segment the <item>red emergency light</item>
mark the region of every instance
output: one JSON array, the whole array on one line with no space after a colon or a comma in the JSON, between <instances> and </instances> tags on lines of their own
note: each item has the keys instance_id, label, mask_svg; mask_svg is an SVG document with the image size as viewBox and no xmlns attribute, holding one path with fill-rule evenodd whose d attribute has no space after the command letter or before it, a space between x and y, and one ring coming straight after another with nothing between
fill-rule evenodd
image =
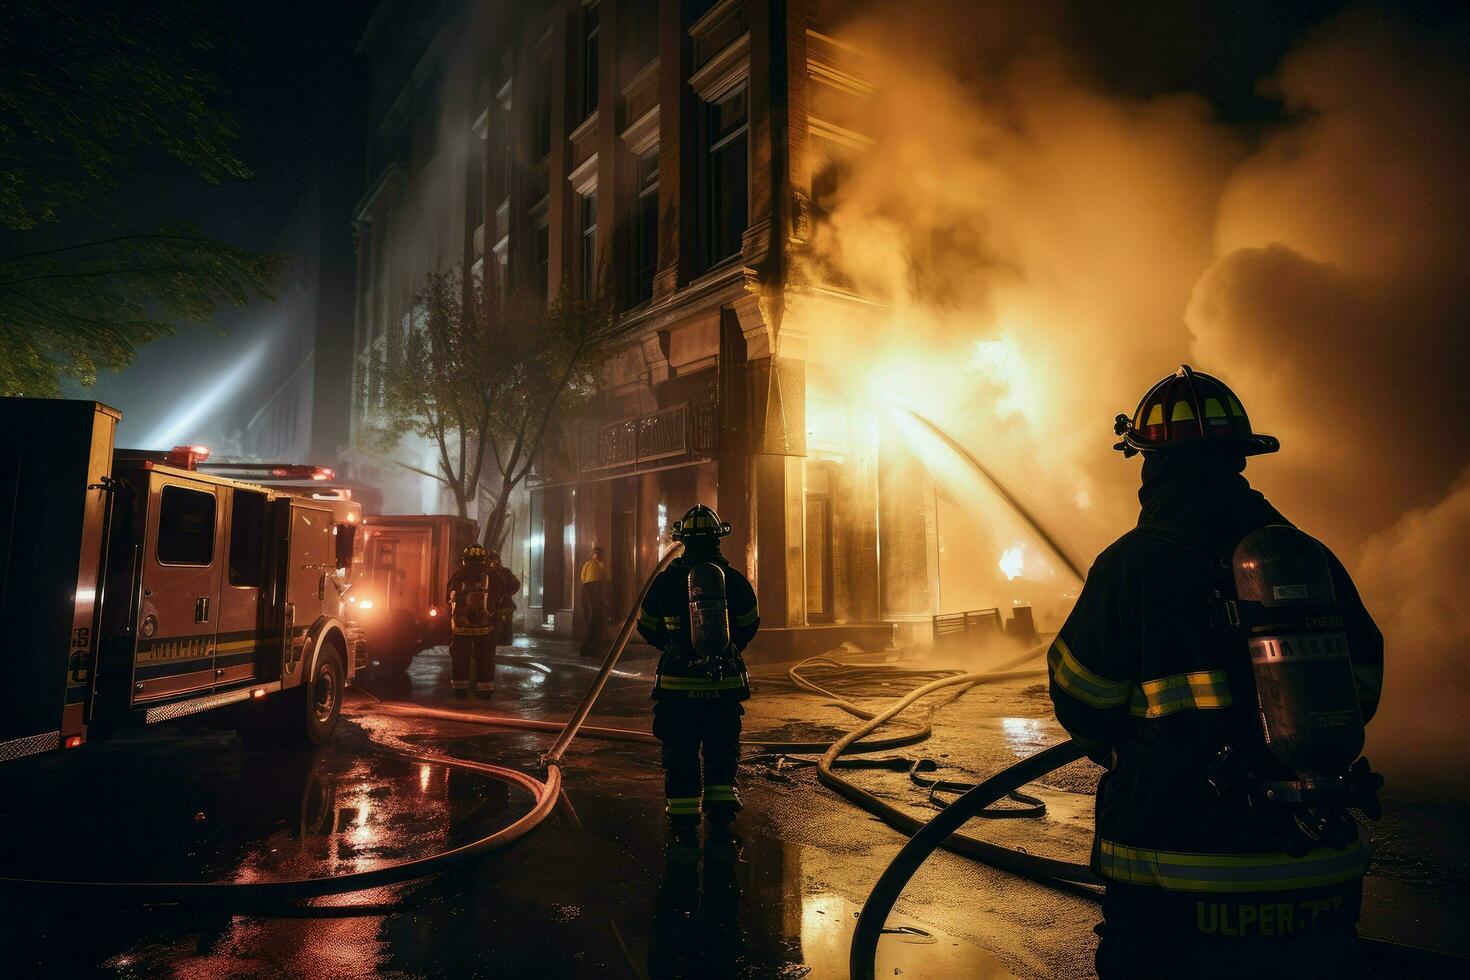
<instances>
[{"instance_id":1,"label":"red emergency light","mask_svg":"<svg viewBox=\"0 0 1470 980\"><path fill-rule=\"evenodd\" d=\"M274 466L270 470L270 476L274 478L305 479L316 481L327 481L335 478L335 472L334 468L297 464Z\"/></svg>"},{"instance_id":2,"label":"red emergency light","mask_svg":"<svg viewBox=\"0 0 1470 980\"><path fill-rule=\"evenodd\" d=\"M165 456L169 464L181 468L191 470L196 469L196 464L207 461L211 454L209 448L201 445L182 445L173 447Z\"/></svg>"}]
</instances>

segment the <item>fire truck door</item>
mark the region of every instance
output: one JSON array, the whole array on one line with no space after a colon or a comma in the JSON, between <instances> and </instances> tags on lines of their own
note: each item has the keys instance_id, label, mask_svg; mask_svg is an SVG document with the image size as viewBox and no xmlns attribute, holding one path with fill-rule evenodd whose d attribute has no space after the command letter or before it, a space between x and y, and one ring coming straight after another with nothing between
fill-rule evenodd
<instances>
[{"instance_id":1,"label":"fire truck door","mask_svg":"<svg viewBox=\"0 0 1470 980\"><path fill-rule=\"evenodd\" d=\"M302 505L301 501L292 499L287 552L285 600L289 641L284 676L293 683L297 681L304 656L307 631L322 612L328 590L333 588L327 578L335 567L335 553L331 511Z\"/></svg>"},{"instance_id":2,"label":"fire truck door","mask_svg":"<svg viewBox=\"0 0 1470 980\"><path fill-rule=\"evenodd\" d=\"M132 701L136 704L212 689L215 682L215 651L219 597L227 543L223 523L225 505L223 488L166 474L154 473L150 482L138 615L138 632L133 671Z\"/></svg>"},{"instance_id":3,"label":"fire truck door","mask_svg":"<svg viewBox=\"0 0 1470 980\"><path fill-rule=\"evenodd\" d=\"M221 494L228 502L227 559L219 605L216 656L217 685L226 686L250 681L262 677L266 655L274 653L274 632L265 595L269 530L266 494L250 490L221 488Z\"/></svg>"}]
</instances>

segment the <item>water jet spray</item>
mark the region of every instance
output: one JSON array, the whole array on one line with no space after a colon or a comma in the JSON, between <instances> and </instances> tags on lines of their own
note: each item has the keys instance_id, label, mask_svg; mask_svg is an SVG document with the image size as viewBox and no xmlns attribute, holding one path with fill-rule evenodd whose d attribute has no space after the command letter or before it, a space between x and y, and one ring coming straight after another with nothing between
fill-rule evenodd
<instances>
[{"instance_id":1,"label":"water jet spray","mask_svg":"<svg viewBox=\"0 0 1470 980\"><path fill-rule=\"evenodd\" d=\"M999 478L970 451L927 417L906 406L894 406L923 426L970 465L992 488L1022 521L1046 546L1059 561L1081 582L1085 581L1086 575L1076 561L1068 555L1053 535L1042 525L1040 521Z\"/></svg>"}]
</instances>

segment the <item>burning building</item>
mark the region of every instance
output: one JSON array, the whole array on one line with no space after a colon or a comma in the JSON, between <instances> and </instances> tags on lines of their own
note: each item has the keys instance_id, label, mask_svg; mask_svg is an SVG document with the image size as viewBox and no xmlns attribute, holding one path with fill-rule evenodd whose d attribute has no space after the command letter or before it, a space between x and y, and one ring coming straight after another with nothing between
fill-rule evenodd
<instances>
[{"instance_id":1,"label":"burning building","mask_svg":"<svg viewBox=\"0 0 1470 980\"><path fill-rule=\"evenodd\" d=\"M360 42L373 66L369 190L359 208L358 366L365 375L389 331L411 329L409 303L417 277L454 262L549 296L561 282L586 295L605 289L619 309L619 344L594 407L580 418L567 461L541 465L515 515L513 561L526 584L528 626L564 634L574 627L577 569L596 543L606 547L617 608L627 608L668 540L671 523L696 501L713 504L735 529L725 551L758 585L766 646L787 650L829 648L844 640L885 644L895 635L925 635L940 608L936 489L884 419L853 408L862 396L843 365L823 362L809 342L814 325L869 318L875 306L836 276L818 276L805 254L848 162L873 142L861 123L872 90L865 53L831 34L841 4L755 0L574 0L542 5L484 3L423 5L381 2ZM400 473L388 509L435 510L437 491ZM354 424L372 416L371 383L361 384Z\"/></svg>"}]
</instances>

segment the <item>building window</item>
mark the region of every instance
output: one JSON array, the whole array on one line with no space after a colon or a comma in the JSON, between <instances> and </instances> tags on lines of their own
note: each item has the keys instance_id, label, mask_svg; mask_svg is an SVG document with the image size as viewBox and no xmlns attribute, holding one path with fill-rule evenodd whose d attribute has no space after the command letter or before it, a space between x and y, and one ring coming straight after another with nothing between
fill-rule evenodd
<instances>
[{"instance_id":1,"label":"building window","mask_svg":"<svg viewBox=\"0 0 1470 980\"><path fill-rule=\"evenodd\" d=\"M743 87L719 100L702 104L702 143L705 148L700 194L699 224L700 268L706 270L740 253L743 235L748 223L748 103L747 90Z\"/></svg>"},{"instance_id":2,"label":"building window","mask_svg":"<svg viewBox=\"0 0 1470 980\"><path fill-rule=\"evenodd\" d=\"M580 230L579 283L580 293L583 299L591 299L597 292L597 196L595 192L580 197L580 211L579 220Z\"/></svg>"},{"instance_id":3,"label":"building window","mask_svg":"<svg viewBox=\"0 0 1470 980\"><path fill-rule=\"evenodd\" d=\"M639 156L637 163L637 180L632 249L632 276L629 292L630 303L635 305L651 298L653 282L658 262L658 226L659 152L656 147Z\"/></svg>"},{"instance_id":4,"label":"building window","mask_svg":"<svg viewBox=\"0 0 1470 980\"><path fill-rule=\"evenodd\" d=\"M599 5L595 0L583 6L583 46L581 104L581 114L584 119L597 109L598 100L600 14Z\"/></svg>"}]
</instances>

